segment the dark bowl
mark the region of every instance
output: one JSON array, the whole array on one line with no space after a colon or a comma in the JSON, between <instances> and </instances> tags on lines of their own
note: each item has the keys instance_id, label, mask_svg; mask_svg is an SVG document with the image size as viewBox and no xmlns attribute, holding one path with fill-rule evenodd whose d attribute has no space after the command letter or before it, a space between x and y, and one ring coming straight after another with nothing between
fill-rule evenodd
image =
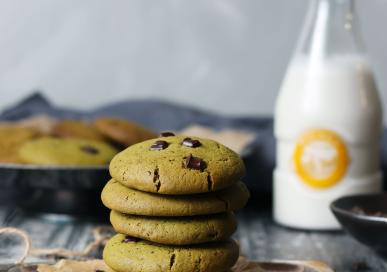
<instances>
[{"instance_id":1,"label":"dark bowl","mask_svg":"<svg viewBox=\"0 0 387 272\"><path fill-rule=\"evenodd\" d=\"M100 200L100 194L105 184L110 178L108 166L76 166L72 167L64 166L44 166L30 165L0 164L0 205L14 205L21 208L26 211L31 212L60 214L83 215L97 215L104 214L105 210Z\"/></svg>"},{"instance_id":2,"label":"dark bowl","mask_svg":"<svg viewBox=\"0 0 387 272\"><path fill-rule=\"evenodd\" d=\"M387 259L387 193L381 193L377 194L348 196L337 199L330 206L332 211L345 230L357 240L371 248L380 256L385 259Z\"/></svg>"}]
</instances>

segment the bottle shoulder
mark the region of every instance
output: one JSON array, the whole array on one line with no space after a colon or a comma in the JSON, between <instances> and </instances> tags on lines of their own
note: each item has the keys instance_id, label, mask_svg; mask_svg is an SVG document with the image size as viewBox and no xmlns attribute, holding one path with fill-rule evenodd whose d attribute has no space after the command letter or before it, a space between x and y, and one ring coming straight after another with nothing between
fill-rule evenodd
<instances>
[{"instance_id":1,"label":"bottle shoulder","mask_svg":"<svg viewBox=\"0 0 387 272\"><path fill-rule=\"evenodd\" d=\"M279 93L277 97L275 109L276 113L281 114L298 113L302 115L307 114L316 114L340 116L350 115L362 119L368 116L370 118L377 118L381 113L381 102L373 74L367 62L363 57L355 56L343 56L314 63L307 59L303 59L299 58L292 61L288 68Z\"/></svg>"},{"instance_id":2,"label":"bottle shoulder","mask_svg":"<svg viewBox=\"0 0 387 272\"><path fill-rule=\"evenodd\" d=\"M289 67L275 104L275 132L277 136L288 137L294 137L309 128L325 128L332 129L346 135L355 141L362 142L379 138L382 125L382 110L381 103L373 75L369 69L359 68L354 69L350 66L328 65L319 69L310 69L306 66L296 66L294 64Z\"/></svg>"}]
</instances>

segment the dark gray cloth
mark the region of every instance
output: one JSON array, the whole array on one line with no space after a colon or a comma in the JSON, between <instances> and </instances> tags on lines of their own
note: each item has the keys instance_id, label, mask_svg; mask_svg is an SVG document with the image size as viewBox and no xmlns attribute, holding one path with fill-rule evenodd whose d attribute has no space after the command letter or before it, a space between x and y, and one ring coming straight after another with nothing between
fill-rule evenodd
<instances>
[{"instance_id":1,"label":"dark gray cloth","mask_svg":"<svg viewBox=\"0 0 387 272\"><path fill-rule=\"evenodd\" d=\"M198 124L210 127L214 129L235 128L256 133L256 138L249 148L244 157L245 162L247 166L247 175L245 181L253 192L271 192L272 171L274 167L275 159L275 141L273 135L273 121L271 117L230 117L203 111L186 106L177 105L172 103L156 100L131 100L123 101L88 111L83 111L61 108L52 104L38 92L33 94L16 105L4 111L0 116L0 120L17 120L38 114L45 114L59 118L93 119L99 116L112 116L125 118L139 122L158 131L173 130L179 130L191 124ZM387 169L387 132L385 129L383 137L382 158L382 165L385 173Z\"/></svg>"},{"instance_id":2,"label":"dark gray cloth","mask_svg":"<svg viewBox=\"0 0 387 272\"><path fill-rule=\"evenodd\" d=\"M257 131L257 126L262 127L271 126L272 121L271 118L264 118L242 117L238 118L221 116L213 113L206 112L193 108L178 105L158 100L133 100L123 101L88 111L83 111L60 108L52 104L38 92L30 96L11 108L7 109L0 115L0 119L7 120L17 120L38 114L45 114L58 118L93 119L99 116L111 116L127 118L141 123L156 130L163 130L167 129L174 130L178 130L194 123L209 126L216 129L228 127L239 128L251 131Z\"/></svg>"}]
</instances>

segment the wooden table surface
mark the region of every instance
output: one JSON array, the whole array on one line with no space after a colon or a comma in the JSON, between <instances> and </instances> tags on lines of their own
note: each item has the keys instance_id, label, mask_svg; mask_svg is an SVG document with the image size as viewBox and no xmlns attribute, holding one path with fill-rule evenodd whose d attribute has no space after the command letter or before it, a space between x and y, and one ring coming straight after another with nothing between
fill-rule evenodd
<instances>
[{"instance_id":1,"label":"wooden table surface","mask_svg":"<svg viewBox=\"0 0 387 272\"><path fill-rule=\"evenodd\" d=\"M286 259L295 260L320 260L326 262L336 271L387 271L386 267L382 260L375 255L367 248L355 241L350 237L342 232L320 232L298 231L289 229L276 225L267 211L254 211L254 209L248 209L238 214L239 220L239 227L235 237L240 241L243 254L251 259L260 260ZM8 226L23 229L31 236L34 247L62 247L77 250L82 250L88 242L92 241L92 230L101 223L58 219L54 217L49 218L35 215L27 215L20 210L2 207L0 211L0 226L4 227ZM11 250L5 239L0 237L0 263L9 263L16 253ZM40 260L36 258L28 258L27 262L35 262ZM369 269L361 269L365 264Z\"/></svg>"}]
</instances>

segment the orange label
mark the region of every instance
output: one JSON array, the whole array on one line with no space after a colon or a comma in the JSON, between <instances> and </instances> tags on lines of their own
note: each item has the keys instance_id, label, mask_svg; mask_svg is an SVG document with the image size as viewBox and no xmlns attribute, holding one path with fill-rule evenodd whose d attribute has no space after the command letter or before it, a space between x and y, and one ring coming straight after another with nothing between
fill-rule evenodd
<instances>
[{"instance_id":1,"label":"orange label","mask_svg":"<svg viewBox=\"0 0 387 272\"><path fill-rule=\"evenodd\" d=\"M332 186L339 182L346 172L349 162L348 152L345 143L339 135L332 131L324 129L314 129L306 132L297 141L294 152L293 157L296 173L298 174L302 181L312 187L319 188L327 188Z\"/></svg>"}]
</instances>

